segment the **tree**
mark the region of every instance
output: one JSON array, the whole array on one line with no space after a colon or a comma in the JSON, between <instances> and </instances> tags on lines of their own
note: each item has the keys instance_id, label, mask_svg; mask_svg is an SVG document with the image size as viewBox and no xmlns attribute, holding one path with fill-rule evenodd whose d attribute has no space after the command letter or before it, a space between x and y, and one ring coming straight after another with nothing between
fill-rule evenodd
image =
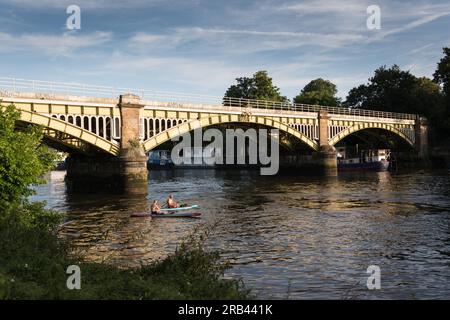
<instances>
[{"instance_id":1,"label":"tree","mask_svg":"<svg viewBox=\"0 0 450 320\"><path fill-rule=\"evenodd\" d=\"M332 106L336 106L340 105L340 99L336 97L337 91L337 86L330 81L319 78L308 83L294 99L294 102L300 104L308 104L317 105Z\"/></svg>"},{"instance_id":2,"label":"tree","mask_svg":"<svg viewBox=\"0 0 450 320\"><path fill-rule=\"evenodd\" d=\"M383 66L377 69L373 77L369 79L369 83L357 87L350 90L344 105L355 108L371 109L385 111L411 113L416 113L428 116L440 110L441 106L442 97L439 86L427 78L417 78L408 71L403 71L396 64L390 68Z\"/></svg>"},{"instance_id":3,"label":"tree","mask_svg":"<svg viewBox=\"0 0 450 320\"><path fill-rule=\"evenodd\" d=\"M439 84L443 86L443 90L446 96L450 98L450 47L445 47L447 48L443 48L444 56L440 61L438 64L437 69L434 74L434 80Z\"/></svg>"},{"instance_id":4,"label":"tree","mask_svg":"<svg viewBox=\"0 0 450 320\"><path fill-rule=\"evenodd\" d=\"M365 108L370 109L373 104L372 102L373 98L371 96L371 88L367 85L363 84L350 90L345 101L343 103L344 106L354 108Z\"/></svg>"},{"instance_id":5,"label":"tree","mask_svg":"<svg viewBox=\"0 0 450 320\"><path fill-rule=\"evenodd\" d=\"M430 114L443 111L442 97L442 93L439 85L432 80L428 78L424 77L419 77L421 78L416 78L416 82L413 89L412 94L417 106L418 112L424 112ZM434 107L435 109L431 111L431 107Z\"/></svg>"},{"instance_id":6,"label":"tree","mask_svg":"<svg viewBox=\"0 0 450 320\"><path fill-rule=\"evenodd\" d=\"M402 71L396 64L390 68L383 66L377 69L373 77L369 79L369 83L350 90L345 103L346 106L368 109L374 109L383 111L406 112L414 113L418 111L415 100L411 94L412 91L416 89L417 82L417 78L408 71Z\"/></svg>"},{"instance_id":7,"label":"tree","mask_svg":"<svg viewBox=\"0 0 450 320\"><path fill-rule=\"evenodd\" d=\"M437 122L437 126L440 131L441 135L445 134L447 137L450 132L450 48L448 47L443 49L444 56L437 65L437 69L434 74L434 81L441 85L442 87L445 100L441 109L441 113L437 115L438 120Z\"/></svg>"},{"instance_id":8,"label":"tree","mask_svg":"<svg viewBox=\"0 0 450 320\"><path fill-rule=\"evenodd\" d=\"M408 71L403 71L396 64L390 68L381 67L376 70L374 76L370 78L368 83L361 85L350 90L344 105L350 107L395 112L419 114L426 117L439 135L444 134L448 131L449 121L444 102L444 97L441 89L439 85L426 77L416 77Z\"/></svg>"},{"instance_id":9,"label":"tree","mask_svg":"<svg viewBox=\"0 0 450 320\"><path fill-rule=\"evenodd\" d=\"M237 84L229 87L225 93L225 97L263 100L285 102L283 101L287 101L287 97L281 96L279 88L273 85L272 78L269 77L267 71L257 71L251 78L245 77L236 78Z\"/></svg>"},{"instance_id":10,"label":"tree","mask_svg":"<svg viewBox=\"0 0 450 320\"><path fill-rule=\"evenodd\" d=\"M52 166L55 155L51 150L41 143L42 135L42 130L34 126L28 126L22 131L16 131L16 124L20 118L20 112L12 105L5 107L0 107L0 210L5 207L15 203L19 203L23 198L28 196L33 193L30 186L41 182L40 176L47 172Z\"/></svg>"}]
</instances>

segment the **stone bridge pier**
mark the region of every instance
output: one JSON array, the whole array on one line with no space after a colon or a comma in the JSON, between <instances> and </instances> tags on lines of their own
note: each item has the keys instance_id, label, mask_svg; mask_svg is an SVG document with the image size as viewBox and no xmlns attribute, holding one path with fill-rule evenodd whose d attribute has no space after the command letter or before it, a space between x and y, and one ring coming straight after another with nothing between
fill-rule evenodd
<instances>
[{"instance_id":1,"label":"stone bridge pier","mask_svg":"<svg viewBox=\"0 0 450 320\"><path fill-rule=\"evenodd\" d=\"M142 147L140 139L140 117L141 111L144 107L140 102L139 97L131 94L120 95L119 105L121 118L120 132L121 130L120 149L119 156L117 157L100 153L92 155L76 154L71 155L68 161L66 180L69 191L85 193L90 192L103 192L122 193L138 195L143 195L147 193L147 179L148 175L147 164L147 158Z\"/></svg>"},{"instance_id":2,"label":"stone bridge pier","mask_svg":"<svg viewBox=\"0 0 450 320\"><path fill-rule=\"evenodd\" d=\"M291 170L298 170L306 173L321 174L327 176L337 176L337 154L335 148L329 143L330 139L329 134L329 122L330 118L326 110L320 110L318 113L318 150L313 152L312 156L297 155L282 157L280 160L280 165L282 169Z\"/></svg>"},{"instance_id":3,"label":"stone bridge pier","mask_svg":"<svg viewBox=\"0 0 450 320\"><path fill-rule=\"evenodd\" d=\"M321 110L318 115L319 125L319 151L315 154L318 164L323 170L326 175L337 175L337 154L335 148L328 143L330 138L328 135L329 116L327 111Z\"/></svg>"},{"instance_id":4,"label":"stone bridge pier","mask_svg":"<svg viewBox=\"0 0 450 320\"><path fill-rule=\"evenodd\" d=\"M423 161L427 161L429 160L429 156L428 149L429 151L428 138L428 123L427 119L419 116L418 115L415 121L415 147L417 154L419 160Z\"/></svg>"}]
</instances>

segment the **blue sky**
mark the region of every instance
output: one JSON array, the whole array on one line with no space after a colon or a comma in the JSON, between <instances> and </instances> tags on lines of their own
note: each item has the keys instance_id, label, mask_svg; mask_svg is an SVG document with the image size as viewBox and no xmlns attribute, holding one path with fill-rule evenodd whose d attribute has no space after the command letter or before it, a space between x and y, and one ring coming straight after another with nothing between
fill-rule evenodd
<instances>
[{"instance_id":1,"label":"blue sky","mask_svg":"<svg viewBox=\"0 0 450 320\"><path fill-rule=\"evenodd\" d=\"M261 0L257 1L173 0L123 0L119 1L69 0L0 0L0 76L42 80L58 81L216 95L221 96L237 76L250 76L257 70L267 70L283 93L290 98L296 95L307 82L318 77L326 78L337 84L340 96L344 98L349 89L366 81L378 66L397 64L419 76L431 76L442 54L442 47L450 45L450 4L449 0L383 1L349 0L283 1ZM66 27L66 7L76 3L81 9L81 30L69 31ZM366 10L369 5L379 5L381 9L381 30L369 30L366 25L367 14Z\"/></svg>"}]
</instances>

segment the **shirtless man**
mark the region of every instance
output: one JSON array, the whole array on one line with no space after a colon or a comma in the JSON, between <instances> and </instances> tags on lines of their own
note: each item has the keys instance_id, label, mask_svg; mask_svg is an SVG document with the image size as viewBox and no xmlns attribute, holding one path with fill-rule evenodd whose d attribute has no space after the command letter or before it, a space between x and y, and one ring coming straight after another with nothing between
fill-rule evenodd
<instances>
[{"instance_id":1,"label":"shirtless man","mask_svg":"<svg viewBox=\"0 0 450 320\"><path fill-rule=\"evenodd\" d=\"M158 201L156 200L154 200L151 205L151 214L161 214L160 208L158 204Z\"/></svg>"},{"instance_id":2,"label":"shirtless man","mask_svg":"<svg viewBox=\"0 0 450 320\"><path fill-rule=\"evenodd\" d=\"M174 202L172 194L170 194L167 200L167 204L168 208L178 208L179 206L179 205L175 200Z\"/></svg>"}]
</instances>

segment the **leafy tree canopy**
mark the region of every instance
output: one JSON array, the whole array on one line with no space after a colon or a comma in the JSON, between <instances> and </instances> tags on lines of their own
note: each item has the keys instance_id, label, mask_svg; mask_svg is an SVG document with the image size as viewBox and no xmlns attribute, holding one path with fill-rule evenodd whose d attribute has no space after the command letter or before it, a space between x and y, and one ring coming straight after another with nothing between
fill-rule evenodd
<instances>
[{"instance_id":1,"label":"leafy tree canopy","mask_svg":"<svg viewBox=\"0 0 450 320\"><path fill-rule=\"evenodd\" d=\"M0 107L0 209L15 203L21 202L22 198L32 194L32 190L30 186L41 182L40 176L49 171L52 166L56 155L50 149L41 144L42 132L40 128L33 126L28 126L22 131L16 131L16 124L20 117L20 112L11 105L7 107Z\"/></svg>"},{"instance_id":2,"label":"leafy tree canopy","mask_svg":"<svg viewBox=\"0 0 450 320\"><path fill-rule=\"evenodd\" d=\"M447 97L450 97L450 47L445 47L447 48L443 48L444 56L440 61L438 64L437 69L434 74L434 80L439 84L443 86L443 90Z\"/></svg>"},{"instance_id":3,"label":"leafy tree canopy","mask_svg":"<svg viewBox=\"0 0 450 320\"><path fill-rule=\"evenodd\" d=\"M442 86L445 101L440 109L440 113L436 114L436 124L439 129L444 133L448 135L450 132L450 47L443 48L444 56L437 65L437 69L434 74L434 79L438 84Z\"/></svg>"},{"instance_id":4,"label":"leafy tree canopy","mask_svg":"<svg viewBox=\"0 0 450 320\"><path fill-rule=\"evenodd\" d=\"M412 113L416 113L429 116L440 108L441 98L440 87L427 78L417 78L408 71L403 71L396 64L390 68L383 66L377 69L373 77L369 79L369 83L351 89L344 104L349 107L380 110L386 111Z\"/></svg>"},{"instance_id":5,"label":"leafy tree canopy","mask_svg":"<svg viewBox=\"0 0 450 320\"><path fill-rule=\"evenodd\" d=\"M319 78L308 83L302 90L299 95L294 98L294 102L300 104L307 104L329 106L336 106L340 105L340 99L336 97L337 91L337 87L331 81Z\"/></svg>"},{"instance_id":6,"label":"leafy tree canopy","mask_svg":"<svg viewBox=\"0 0 450 320\"><path fill-rule=\"evenodd\" d=\"M349 107L395 112L419 114L428 118L434 127L441 132L445 131L448 126L448 121L442 91L438 84L425 77L416 77L408 71L403 71L396 64L390 68L383 66L377 69L373 77L369 79L368 83L351 89L344 104Z\"/></svg>"},{"instance_id":7,"label":"leafy tree canopy","mask_svg":"<svg viewBox=\"0 0 450 320\"><path fill-rule=\"evenodd\" d=\"M236 78L237 84L230 86L225 93L225 97L230 97L248 99L252 99L273 101L277 101L282 102L287 101L287 97L281 96L279 88L273 85L272 78L269 77L267 71L257 71L251 78L245 77Z\"/></svg>"}]
</instances>

